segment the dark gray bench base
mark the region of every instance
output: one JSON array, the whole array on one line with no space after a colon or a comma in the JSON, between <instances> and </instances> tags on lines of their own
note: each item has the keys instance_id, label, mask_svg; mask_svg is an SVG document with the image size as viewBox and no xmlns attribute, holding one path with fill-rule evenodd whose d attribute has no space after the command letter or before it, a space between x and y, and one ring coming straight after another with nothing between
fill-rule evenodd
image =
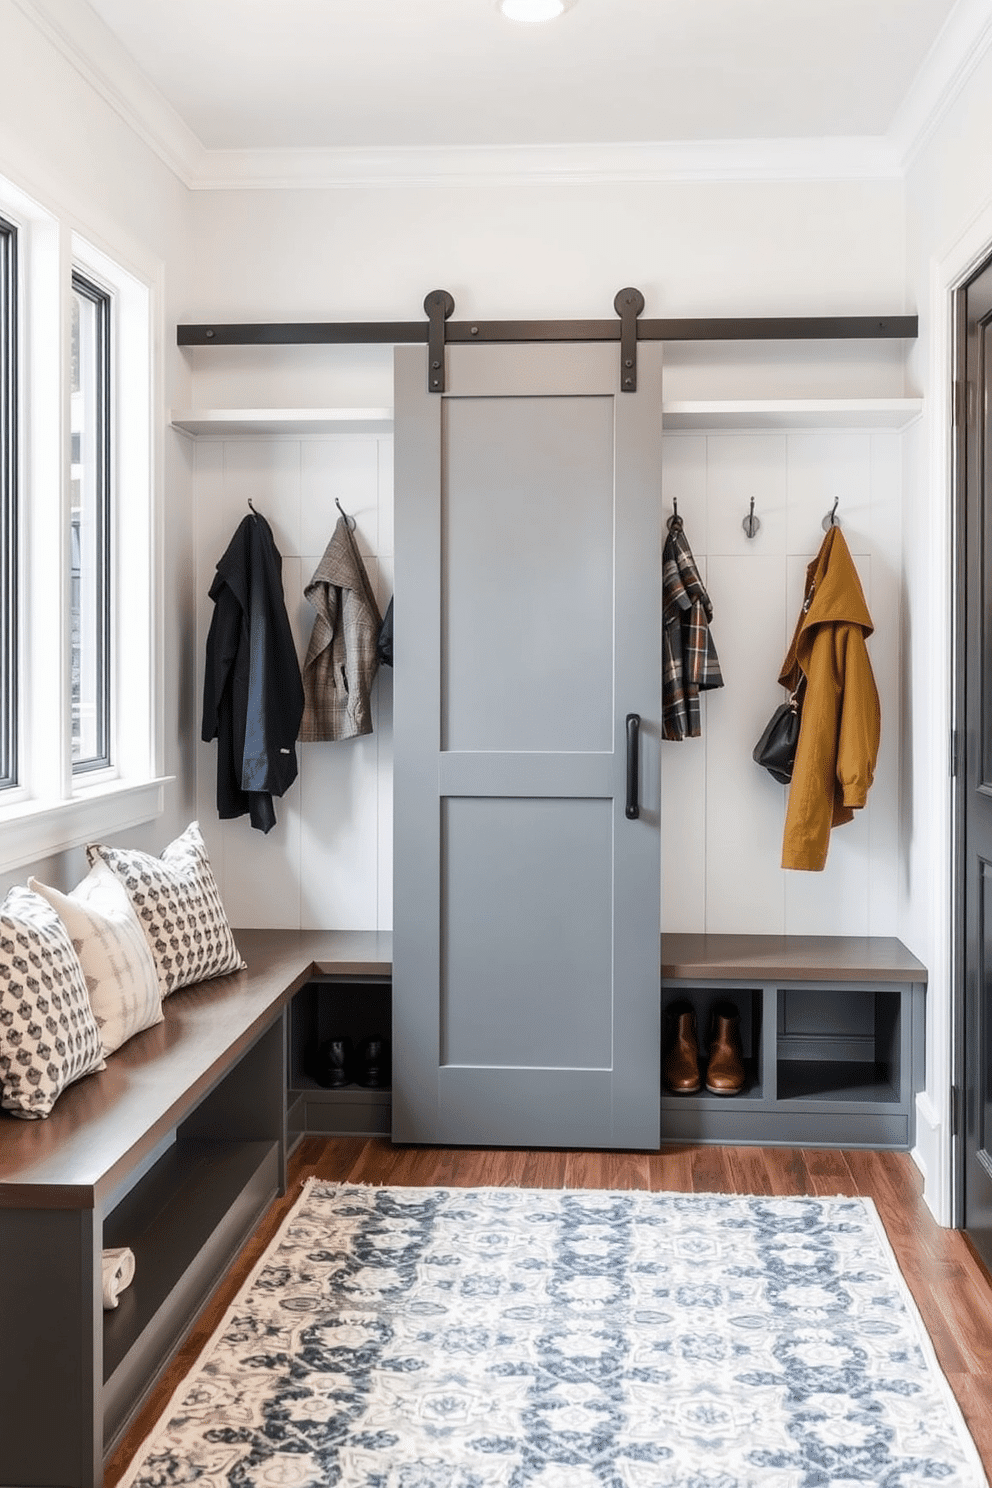
<instances>
[{"instance_id":1,"label":"dark gray bench base","mask_svg":"<svg viewBox=\"0 0 992 1488\"><path fill-rule=\"evenodd\" d=\"M4 1488L99 1488L103 1464L243 1244L286 1182L288 1007L296 993L314 977L380 977L390 971L391 938L373 933L273 931L235 931L249 970L179 991L166 1001L164 1023L137 1036L108 1060L107 1069L68 1088L47 1121L27 1123L0 1114L0 1410L0 1485ZM113 1312L102 1309L101 1250L127 1244L136 1256L136 1276Z\"/></svg>"}]
</instances>

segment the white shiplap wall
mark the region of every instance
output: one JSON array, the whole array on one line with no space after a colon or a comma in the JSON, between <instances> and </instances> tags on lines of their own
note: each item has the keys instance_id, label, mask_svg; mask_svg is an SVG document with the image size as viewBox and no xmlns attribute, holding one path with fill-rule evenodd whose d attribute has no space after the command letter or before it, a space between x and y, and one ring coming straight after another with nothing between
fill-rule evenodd
<instances>
[{"instance_id":1,"label":"white shiplap wall","mask_svg":"<svg viewBox=\"0 0 992 1488\"><path fill-rule=\"evenodd\" d=\"M298 745L299 776L284 798L275 802L277 824L267 836L251 828L247 816L231 821L218 821L215 804L216 743L197 745L197 811L229 916L235 926L389 929L392 921L392 673L381 667L373 689L373 735L346 741ZM203 657L213 606L208 596L216 564L252 501L269 522L283 560L283 589L301 663L306 651L315 613L302 594L328 543L338 516L334 497L356 521L358 542L383 614L393 585L392 436L350 434L300 439L282 437L198 438L195 445L196 617L197 699L202 699Z\"/></svg>"},{"instance_id":2,"label":"white shiplap wall","mask_svg":"<svg viewBox=\"0 0 992 1488\"><path fill-rule=\"evenodd\" d=\"M841 934L896 934L899 878L901 447L898 433L772 433L666 434L664 458L664 505L667 518L674 497L714 606L713 630L726 686L704 695L702 738L662 745L663 928L675 931ZM882 747L875 781L866 810L833 834L824 873L785 872L779 867L787 791L752 762L751 751L775 705L786 697L776 682L802 600L805 568L823 540L822 521L837 495L844 534L857 564L876 629L869 646L882 707ZM741 528L753 495L761 529L751 541Z\"/></svg>"},{"instance_id":3,"label":"white shiplap wall","mask_svg":"<svg viewBox=\"0 0 992 1488\"><path fill-rule=\"evenodd\" d=\"M896 934L900 863L900 693L901 435L859 432L665 434L663 504L667 516L674 496L715 607L714 630L726 686L704 697L702 739L662 744L663 928L670 930L845 934ZM374 734L362 740L299 746L300 778L277 806L277 827L265 838L246 819L218 822L214 805L215 745L198 744L197 809L229 914L235 924L390 929L392 916L392 675L382 668L374 688ZM865 812L833 834L827 867L823 874L786 873L779 867L786 792L752 762L750 750L782 693L776 681L802 597L804 569L822 539L821 521L835 497L877 628L869 647L882 702L883 740L876 780ZM334 496L357 519L359 542L383 610L392 590L392 437L350 434L342 436L201 438L195 442L197 697L202 691L203 653L212 610L207 594L218 559L251 500L269 520L283 558L287 605L302 658L314 616L302 594L337 520ZM762 530L749 542L740 526L753 494Z\"/></svg>"}]
</instances>

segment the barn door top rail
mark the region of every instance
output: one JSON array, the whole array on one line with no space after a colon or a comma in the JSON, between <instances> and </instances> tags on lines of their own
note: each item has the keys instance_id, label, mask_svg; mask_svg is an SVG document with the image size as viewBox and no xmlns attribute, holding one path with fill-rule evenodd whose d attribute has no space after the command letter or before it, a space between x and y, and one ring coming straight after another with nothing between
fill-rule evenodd
<instances>
[{"instance_id":1,"label":"barn door top rail","mask_svg":"<svg viewBox=\"0 0 992 1488\"><path fill-rule=\"evenodd\" d=\"M616 341L621 344L621 387L628 392L636 388L636 341L705 341L917 338L918 315L852 316L641 318L644 300L638 289L619 290L614 303L617 319L480 320L456 321L449 319L454 309L454 299L447 290L432 290L423 303L428 319L421 321L308 322L183 324L177 326L178 346L429 344L430 350L429 389L434 392L444 392L444 346L450 344L534 342Z\"/></svg>"}]
</instances>

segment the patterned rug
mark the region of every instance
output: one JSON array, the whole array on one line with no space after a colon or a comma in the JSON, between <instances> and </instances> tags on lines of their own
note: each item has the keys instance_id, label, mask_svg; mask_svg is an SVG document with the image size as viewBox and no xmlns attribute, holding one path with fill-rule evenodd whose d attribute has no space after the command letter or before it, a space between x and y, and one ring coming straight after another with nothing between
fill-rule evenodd
<instances>
[{"instance_id":1,"label":"patterned rug","mask_svg":"<svg viewBox=\"0 0 992 1488\"><path fill-rule=\"evenodd\" d=\"M125 1488L332 1486L356 1488L827 1488L986 1485L981 1465L870 1201L842 1198L772 1198L576 1190L371 1188L314 1182L305 1191L124 1479Z\"/></svg>"}]
</instances>

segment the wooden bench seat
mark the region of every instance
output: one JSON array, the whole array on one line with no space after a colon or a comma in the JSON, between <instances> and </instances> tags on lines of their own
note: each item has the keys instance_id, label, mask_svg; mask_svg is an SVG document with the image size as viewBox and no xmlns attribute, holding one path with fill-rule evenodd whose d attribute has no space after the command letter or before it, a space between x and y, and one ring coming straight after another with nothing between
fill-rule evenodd
<instances>
[{"instance_id":1,"label":"wooden bench seat","mask_svg":"<svg viewBox=\"0 0 992 1488\"><path fill-rule=\"evenodd\" d=\"M249 969L180 990L164 1001L164 1022L141 1033L107 1059L107 1068L67 1088L48 1119L29 1123L0 1114L0 1336L3 1342L0 1484L5 1488L94 1488L103 1481L103 1462L230 1262L276 1195L285 1190L287 1135L287 1007L296 993L314 976L388 975L391 964L391 936L369 932L235 930L235 938ZM101 1281L101 1249L122 1244L134 1249L137 1273L116 1310L103 1313Z\"/></svg>"}]
</instances>

